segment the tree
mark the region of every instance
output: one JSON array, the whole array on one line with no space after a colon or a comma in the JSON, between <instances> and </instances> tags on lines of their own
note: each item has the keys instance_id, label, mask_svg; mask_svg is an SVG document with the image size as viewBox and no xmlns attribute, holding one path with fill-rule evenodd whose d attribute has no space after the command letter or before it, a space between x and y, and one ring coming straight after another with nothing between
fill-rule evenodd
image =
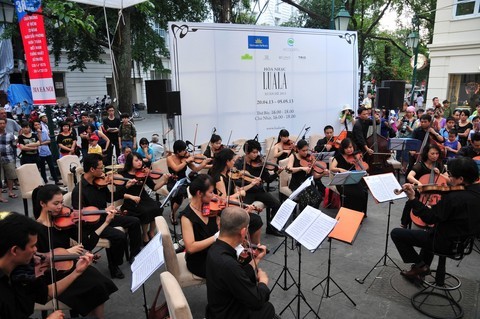
<instances>
[{"instance_id":1,"label":"tree","mask_svg":"<svg viewBox=\"0 0 480 319\"><path fill-rule=\"evenodd\" d=\"M191 21L204 21L208 14L208 8L203 0L153 0L131 7L123 9L121 18L118 22L118 10L106 9L109 35L107 32L103 8L86 5L60 0L44 0L44 11L46 16L51 19L46 19L47 34L56 62L60 57L61 53L65 52L70 66L70 70L80 69L82 72L85 68L85 62L90 61L104 63L101 56L108 47L108 35L115 40L112 45L117 72L113 74L118 84L118 94L119 108L121 112L130 112L132 80L131 76L132 62L136 61L145 71L151 67L157 70L164 70L161 60L161 56L168 56L168 51L165 46L164 39L154 30L155 25L166 30L168 21L182 20Z\"/></svg>"}]
</instances>

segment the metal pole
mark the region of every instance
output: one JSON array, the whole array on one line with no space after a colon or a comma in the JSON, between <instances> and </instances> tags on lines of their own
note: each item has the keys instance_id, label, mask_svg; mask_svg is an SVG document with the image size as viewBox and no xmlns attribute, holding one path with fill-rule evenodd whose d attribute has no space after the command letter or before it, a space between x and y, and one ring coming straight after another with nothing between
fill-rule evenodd
<instances>
[{"instance_id":1,"label":"metal pole","mask_svg":"<svg viewBox=\"0 0 480 319\"><path fill-rule=\"evenodd\" d=\"M335 0L332 0L331 3L331 13L329 29L334 30L335 30L334 16L335 12Z\"/></svg>"},{"instance_id":2,"label":"metal pole","mask_svg":"<svg viewBox=\"0 0 480 319\"><path fill-rule=\"evenodd\" d=\"M420 37L417 44L415 48L413 48L414 52L414 62L413 71L412 84L411 94L410 105L414 105L414 93L416 80L417 74L417 67L418 53L420 41ZM414 29L418 35L419 37L419 32L418 21L416 16L415 15L413 19Z\"/></svg>"},{"instance_id":3,"label":"metal pole","mask_svg":"<svg viewBox=\"0 0 480 319\"><path fill-rule=\"evenodd\" d=\"M46 114L48 121L49 135L51 140L50 145L50 147L54 161L55 167L56 165L56 161L59 157L59 153L54 132L53 120L52 115L52 106L50 105L46 105L45 108Z\"/></svg>"}]
</instances>

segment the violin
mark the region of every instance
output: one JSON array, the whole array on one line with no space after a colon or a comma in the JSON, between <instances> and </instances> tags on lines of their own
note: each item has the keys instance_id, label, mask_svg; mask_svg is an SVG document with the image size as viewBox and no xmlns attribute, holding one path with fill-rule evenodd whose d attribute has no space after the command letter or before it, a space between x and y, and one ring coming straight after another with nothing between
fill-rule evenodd
<instances>
[{"instance_id":1,"label":"violin","mask_svg":"<svg viewBox=\"0 0 480 319\"><path fill-rule=\"evenodd\" d=\"M227 207L227 205L230 206L237 206L245 209L250 205L233 200L219 197L218 195L215 195L211 200L209 204L204 205L202 209L202 213L204 216L208 216L210 217L219 215L221 211ZM262 210L257 207L253 205L253 206L257 212L261 212Z\"/></svg>"},{"instance_id":2,"label":"violin","mask_svg":"<svg viewBox=\"0 0 480 319\"><path fill-rule=\"evenodd\" d=\"M363 162L363 157L361 153L356 153L358 154L347 155L345 159L346 159L346 161L353 165L355 168L355 170L361 171L365 171L369 169L369 165L364 161Z\"/></svg>"},{"instance_id":3,"label":"violin","mask_svg":"<svg viewBox=\"0 0 480 319\"><path fill-rule=\"evenodd\" d=\"M277 164L272 162L266 161L265 163L264 157L259 155L254 161L251 161L251 166L256 168L263 167L265 164L265 169L270 170L276 170L280 168L281 167Z\"/></svg>"},{"instance_id":4,"label":"violin","mask_svg":"<svg viewBox=\"0 0 480 319\"><path fill-rule=\"evenodd\" d=\"M249 182L254 182L257 177L254 176L247 171L241 170L232 170L228 173L228 177L233 180L243 179L244 181Z\"/></svg>"},{"instance_id":5,"label":"violin","mask_svg":"<svg viewBox=\"0 0 480 319\"><path fill-rule=\"evenodd\" d=\"M72 227L76 226L79 221L79 212L68 207L64 206L59 214L52 215L53 219L53 224L55 228L60 229L68 229ZM85 223L94 224L98 222L101 214L106 214L106 210L99 210L95 207L91 206L82 209L81 214L81 221Z\"/></svg>"},{"instance_id":6,"label":"violin","mask_svg":"<svg viewBox=\"0 0 480 319\"><path fill-rule=\"evenodd\" d=\"M164 173L158 171L154 171L146 169L147 168L143 168L141 169L136 171L135 174L135 178L139 180L143 180L147 178L147 176L151 178L152 179L158 179L163 176Z\"/></svg>"},{"instance_id":7,"label":"violin","mask_svg":"<svg viewBox=\"0 0 480 319\"><path fill-rule=\"evenodd\" d=\"M439 185L435 184L431 184L421 185L416 184L412 186L414 190L416 190L421 193L426 194L424 193L429 193L446 194L453 191L460 191L465 189L465 187L461 185L453 186ZM402 188L400 189L395 189L394 192L397 196L406 190Z\"/></svg>"},{"instance_id":8,"label":"violin","mask_svg":"<svg viewBox=\"0 0 480 319\"><path fill-rule=\"evenodd\" d=\"M70 271L74 265L74 261L79 260L77 259L81 256L76 254L71 254L64 248L54 248L53 261L54 263L53 268L59 271ZM34 256L38 257L40 260L40 262L35 264L35 273L36 277L42 276L45 272L51 268L51 252L45 253L40 253L36 252Z\"/></svg>"},{"instance_id":9,"label":"violin","mask_svg":"<svg viewBox=\"0 0 480 319\"><path fill-rule=\"evenodd\" d=\"M245 241L242 243L243 249L238 258L238 261L243 265L249 264L252 259L257 257L259 254L263 252L263 249L258 246L258 245Z\"/></svg>"},{"instance_id":10,"label":"violin","mask_svg":"<svg viewBox=\"0 0 480 319\"><path fill-rule=\"evenodd\" d=\"M98 187L105 187L109 185L111 185L112 181L111 179L113 178L113 185L118 186L124 185L127 182L131 180L127 178L125 178L119 174L108 174L101 177L98 177L94 179L93 183Z\"/></svg>"},{"instance_id":11,"label":"violin","mask_svg":"<svg viewBox=\"0 0 480 319\"><path fill-rule=\"evenodd\" d=\"M285 150L293 150L295 147L295 142L292 140L290 139L284 143L282 143L282 149Z\"/></svg>"},{"instance_id":12,"label":"violin","mask_svg":"<svg viewBox=\"0 0 480 319\"><path fill-rule=\"evenodd\" d=\"M308 167L312 168L315 173L319 174L323 174L327 167L326 163L317 160L313 154L314 153L309 153L306 157L302 157L300 160L300 166L304 167Z\"/></svg>"},{"instance_id":13,"label":"violin","mask_svg":"<svg viewBox=\"0 0 480 319\"><path fill-rule=\"evenodd\" d=\"M346 138L348 133L346 130L342 130L338 136L333 136L326 144L331 146L337 149L340 148L340 145L342 141Z\"/></svg>"}]
</instances>

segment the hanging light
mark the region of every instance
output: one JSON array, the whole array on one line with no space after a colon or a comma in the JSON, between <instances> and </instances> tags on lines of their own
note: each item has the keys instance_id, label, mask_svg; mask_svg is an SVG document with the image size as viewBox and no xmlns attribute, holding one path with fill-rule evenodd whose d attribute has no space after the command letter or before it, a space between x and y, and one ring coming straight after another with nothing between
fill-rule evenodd
<instances>
[{"instance_id":1,"label":"hanging light","mask_svg":"<svg viewBox=\"0 0 480 319\"><path fill-rule=\"evenodd\" d=\"M7 0L0 0L0 23L5 23L3 24L9 23L9 24L13 23L14 17L15 8L11 1Z\"/></svg>"},{"instance_id":2,"label":"hanging light","mask_svg":"<svg viewBox=\"0 0 480 319\"><path fill-rule=\"evenodd\" d=\"M346 31L351 17L349 13L346 9L344 3L335 17L335 29L341 31Z\"/></svg>"},{"instance_id":3,"label":"hanging light","mask_svg":"<svg viewBox=\"0 0 480 319\"><path fill-rule=\"evenodd\" d=\"M407 46L412 50L418 47L419 41L419 34L417 31L413 31L408 35L407 42Z\"/></svg>"}]
</instances>

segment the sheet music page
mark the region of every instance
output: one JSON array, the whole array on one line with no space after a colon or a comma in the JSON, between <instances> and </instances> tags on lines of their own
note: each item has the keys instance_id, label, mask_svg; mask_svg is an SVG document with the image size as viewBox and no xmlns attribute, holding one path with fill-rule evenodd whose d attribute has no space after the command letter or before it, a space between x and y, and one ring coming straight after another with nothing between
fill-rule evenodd
<instances>
[{"instance_id":1,"label":"sheet music page","mask_svg":"<svg viewBox=\"0 0 480 319\"><path fill-rule=\"evenodd\" d=\"M131 264L132 278L131 289L132 293L136 291L156 270L162 266L164 262L163 249L161 238L161 234L157 232L157 234L141 252L135 257L135 261Z\"/></svg>"},{"instance_id":2,"label":"sheet music page","mask_svg":"<svg viewBox=\"0 0 480 319\"><path fill-rule=\"evenodd\" d=\"M351 172L347 171L347 172L338 173L334 174L332 179L328 185L343 185L346 179L347 179Z\"/></svg>"},{"instance_id":3,"label":"sheet music page","mask_svg":"<svg viewBox=\"0 0 480 319\"><path fill-rule=\"evenodd\" d=\"M308 205L296 218L289 226L285 231L292 237L301 243L300 239L308 228L314 221L318 217L319 211L314 208Z\"/></svg>"},{"instance_id":4,"label":"sheet music page","mask_svg":"<svg viewBox=\"0 0 480 319\"><path fill-rule=\"evenodd\" d=\"M370 191L374 197L378 202L383 202L400 199L406 197L405 193L403 192L397 196L394 192L395 189L399 189L402 187L398 182L393 173L388 173L386 174L382 174L370 176L365 176L364 179Z\"/></svg>"},{"instance_id":5,"label":"sheet music page","mask_svg":"<svg viewBox=\"0 0 480 319\"><path fill-rule=\"evenodd\" d=\"M187 182L187 178L186 177L177 181L169 193L167 197L166 197L161 205L161 208L165 207L164 206L171 197L175 196L180 186Z\"/></svg>"},{"instance_id":6,"label":"sheet music page","mask_svg":"<svg viewBox=\"0 0 480 319\"><path fill-rule=\"evenodd\" d=\"M289 199L294 200L301 192L312 184L313 180L313 176L311 176L305 180L289 197Z\"/></svg>"},{"instance_id":7,"label":"sheet music page","mask_svg":"<svg viewBox=\"0 0 480 319\"><path fill-rule=\"evenodd\" d=\"M272 221L271 220L271 225L275 227L277 230L281 231L287 222L291 215L297 204L297 203L293 201L290 199L286 199L282 204L275 215Z\"/></svg>"},{"instance_id":8,"label":"sheet music page","mask_svg":"<svg viewBox=\"0 0 480 319\"><path fill-rule=\"evenodd\" d=\"M330 217L322 212L318 210L318 216L304 233L300 239L299 242L305 247L309 250L313 250L317 249L320 245L330 233L336 225L337 221L336 219Z\"/></svg>"}]
</instances>

